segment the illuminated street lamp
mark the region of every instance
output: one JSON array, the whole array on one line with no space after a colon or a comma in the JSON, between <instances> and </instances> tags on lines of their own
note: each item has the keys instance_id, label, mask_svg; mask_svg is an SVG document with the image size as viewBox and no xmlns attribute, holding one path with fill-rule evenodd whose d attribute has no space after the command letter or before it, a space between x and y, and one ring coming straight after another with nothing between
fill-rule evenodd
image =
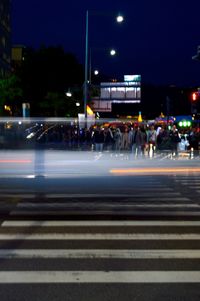
<instances>
[{"instance_id":1,"label":"illuminated street lamp","mask_svg":"<svg viewBox=\"0 0 200 301\"><path fill-rule=\"evenodd\" d=\"M94 75L97 75L95 76L99 75L99 71L97 70L95 70L94 73Z\"/></svg>"},{"instance_id":2,"label":"illuminated street lamp","mask_svg":"<svg viewBox=\"0 0 200 301\"><path fill-rule=\"evenodd\" d=\"M86 14L86 27L85 44L85 71L84 88L84 113L86 119L87 117L87 105L88 87L88 56L89 38L89 12L87 9ZM122 23L124 20L123 16L119 15L118 15L116 19L118 23ZM110 55L114 55L116 54L112 54Z\"/></svg>"},{"instance_id":3,"label":"illuminated street lamp","mask_svg":"<svg viewBox=\"0 0 200 301\"><path fill-rule=\"evenodd\" d=\"M124 17L123 16L119 14L116 19L118 23L122 23L124 21Z\"/></svg>"},{"instance_id":4,"label":"illuminated street lamp","mask_svg":"<svg viewBox=\"0 0 200 301\"><path fill-rule=\"evenodd\" d=\"M110 53L111 56L115 56L116 54L116 50L112 49L111 48Z\"/></svg>"}]
</instances>

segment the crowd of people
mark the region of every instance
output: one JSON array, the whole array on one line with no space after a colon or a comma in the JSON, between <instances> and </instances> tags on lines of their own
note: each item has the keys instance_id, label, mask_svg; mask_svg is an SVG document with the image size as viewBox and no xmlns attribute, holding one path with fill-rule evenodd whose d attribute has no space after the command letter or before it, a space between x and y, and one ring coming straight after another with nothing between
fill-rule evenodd
<instances>
[{"instance_id":1,"label":"crowd of people","mask_svg":"<svg viewBox=\"0 0 200 301\"><path fill-rule=\"evenodd\" d=\"M170 127L166 125L146 124L132 124L121 123L113 125L111 124L94 125L87 129L78 127L78 125L60 124L38 124L25 129L22 136L22 131L17 130L17 128L13 127L11 133L6 131L4 136L2 136L9 146L11 145L11 141L16 144L19 140L23 147L29 144L33 146L38 143L44 146L44 147L61 148L72 150L84 150L101 152L106 151L125 152L129 152L138 156L150 155L160 152L168 151L176 155L180 152L193 150L194 152L199 153L200 149L200 130L198 127L194 127L183 129L178 129L175 124ZM2 148L6 144L0 141ZM14 136L10 136L12 132Z\"/></svg>"},{"instance_id":2,"label":"crowd of people","mask_svg":"<svg viewBox=\"0 0 200 301\"><path fill-rule=\"evenodd\" d=\"M59 126L53 127L42 135L42 139L47 143L56 143L61 142L66 147L72 149L77 148L87 150L94 150L98 152L107 151L114 151L118 152L125 151L130 152L138 156L142 156L157 152L169 151L176 155L180 152L192 150L198 152L200 147L200 133L199 128L195 127L184 129L178 129L175 124L170 127L166 125L161 126L153 124L148 125L137 124L133 125L123 124L117 125L98 125L92 126L88 129L81 128L81 129L76 126Z\"/></svg>"},{"instance_id":3,"label":"crowd of people","mask_svg":"<svg viewBox=\"0 0 200 301\"><path fill-rule=\"evenodd\" d=\"M184 151L191 150L198 151L200 146L200 133L197 128L193 128L185 130L178 130L175 124L170 129L166 126L158 126L152 125L148 126L140 125L130 126L124 126L121 130L120 127L114 128L111 127L103 128L99 126L93 131L93 140L95 147L96 151L110 150L121 151L130 151L136 155L140 155L142 156L151 152L154 153L155 151L160 152L167 150L172 152L173 154L177 155L179 151Z\"/></svg>"}]
</instances>

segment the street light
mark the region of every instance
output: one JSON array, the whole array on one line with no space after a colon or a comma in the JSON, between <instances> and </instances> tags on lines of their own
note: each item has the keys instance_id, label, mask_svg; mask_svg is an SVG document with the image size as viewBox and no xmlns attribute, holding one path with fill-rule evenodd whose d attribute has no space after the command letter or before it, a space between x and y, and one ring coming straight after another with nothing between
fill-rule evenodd
<instances>
[{"instance_id":1,"label":"street light","mask_svg":"<svg viewBox=\"0 0 200 301\"><path fill-rule=\"evenodd\" d=\"M116 50L112 49L111 48L110 53L111 56L115 56L116 54Z\"/></svg>"},{"instance_id":2,"label":"street light","mask_svg":"<svg viewBox=\"0 0 200 301\"><path fill-rule=\"evenodd\" d=\"M119 14L116 19L118 23L122 23L124 21L124 17L123 16Z\"/></svg>"},{"instance_id":3,"label":"street light","mask_svg":"<svg viewBox=\"0 0 200 301\"><path fill-rule=\"evenodd\" d=\"M84 88L84 112L85 120L87 117L87 105L88 87L88 55L89 37L89 12L87 9L86 14L86 23L85 40L85 71ZM123 16L119 15L118 15L116 19L118 23L122 23L124 20ZM110 55L114 55L116 54L112 54Z\"/></svg>"}]
</instances>

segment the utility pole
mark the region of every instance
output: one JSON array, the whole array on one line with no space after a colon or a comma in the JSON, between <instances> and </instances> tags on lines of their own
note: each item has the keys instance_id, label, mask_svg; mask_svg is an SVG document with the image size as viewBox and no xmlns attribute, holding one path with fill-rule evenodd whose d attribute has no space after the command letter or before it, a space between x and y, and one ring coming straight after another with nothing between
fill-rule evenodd
<instances>
[{"instance_id":1,"label":"utility pole","mask_svg":"<svg viewBox=\"0 0 200 301\"><path fill-rule=\"evenodd\" d=\"M169 122L170 106L170 99L168 95L166 98L166 106L167 120L167 126Z\"/></svg>"}]
</instances>

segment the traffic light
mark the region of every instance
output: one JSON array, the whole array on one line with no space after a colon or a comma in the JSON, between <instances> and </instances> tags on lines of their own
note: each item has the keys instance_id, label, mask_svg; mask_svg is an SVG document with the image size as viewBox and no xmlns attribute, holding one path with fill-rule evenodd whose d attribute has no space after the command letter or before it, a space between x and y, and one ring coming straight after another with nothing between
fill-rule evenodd
<instances>
[{"instance_id":1,"label":"traffic light","mask_svg":"<svg viewBox=\"0 0 200 301\"><path fill-rule=\"evenodd\" d=\"M179 127L190 127L192 123L191 122L191 121L190 121L185 120L181 121L178 123Z\"/></svg>"},{"instance_id":2,"label":"traffic light","mask_svg":"<svg viewBox=\"0 0 200 301\"><path fill-rule=\"evenodd\" d=\"M193 92L192 95L192 101L197 101L198 97L198 92Z\"/></svg>"}]
</instances>

